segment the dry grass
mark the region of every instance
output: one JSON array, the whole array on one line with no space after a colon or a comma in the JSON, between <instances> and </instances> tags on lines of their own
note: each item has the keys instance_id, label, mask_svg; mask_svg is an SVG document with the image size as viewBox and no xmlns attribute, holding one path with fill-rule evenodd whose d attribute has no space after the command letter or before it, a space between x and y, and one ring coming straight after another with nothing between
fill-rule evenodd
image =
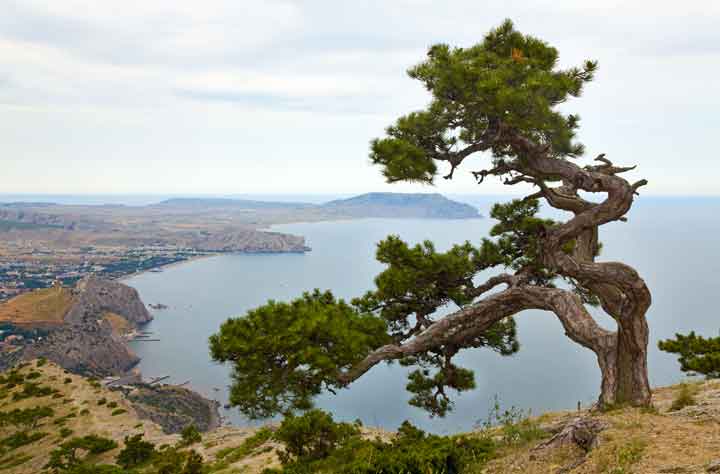
<instances>
[{"instance_id":1,"label":"dry grass","mask_svg":"<svg viewBox=\"0 0 720 474\"><path fill-rule=\"evenodd\" d=\"M96 463L112 463L122 447L125 436L144 432L146 439L159 446L164 444L172 445L180 441L180 434L168 435L156 424L148 420L141 420L121 392L109 390L97 383L80 376L66 373L63 369L49 362L38 368L35 360L19 371L25 375L33 371L41 372L41 376L31 380L59 391L59 396L35 397L17 401L12 401L12 393L21 390L20 386L5 392L0 401L0 411L9 411L16 408L22 409L38 406L50 406L54 412L52 419L44 419L34 431L49 433L40 440L12 451L4 457L0 456L0 465L6 461L28 458L24 462L7 470L0 468L0 473L25 474L35 474L41 472L53 448L71 437L93 434L112 439L120 446L93 459ZM197 451L209 462L214 461L217 453L224 449L237 447L256 432L257 428L222 427L212 432L203 434L201 443L194 444L191 448ZM243 472L259 474L263 469L278 464L277 457L270 448L270 443L261 447L251 455L237 461L221 472L229 473L241 467ZM0 440L15 432L15 427L3 426L0 430ZM65 439L60 435L63 428L72 430L72 434ZM112 411L122 408L128 412L111 417ZM98 406L98 401L104 398L107 402ZM113 408L107 406L113 401L118 405ZM83 409L89 412L83 415Z\"/></svg>"},{"instance_id":2,"label":"dry grass","mask_svg":"<svg viewBox=\"0 0 720 474\"><path fill-rule=\"evenodd\" d=\"M112 328L114 333L118 335L125 335L133 329L132 325L122 316L115 313L109 312L105 312L102 318L109 322Z\"/></svg>"},{"instance_id":3,"label":"dry grass","mask_svg":"<svg viewBox=\"0 0 720 474\"><path fill-rule=\"evenodd\" d=\"M692 384L696 404L677 411L668 410L683 388L679 385L655 390L653 399L657 411L626 408L597 414L609 427L600 434L600 445L590 453L582 464L567 472L575 474L617 474L704 473L708 463L720 459L720 381ZM180 435L166 435L154 422L138 420L131 406L121 393L109 390L79 376L69 374L50 363L38 368L33 361L23 372L39 371L43 377L34 380L61 392L61 397L44 397L12 401L12 390L0 399L1 411L46 404L56 412L52 420L44 420L37 430L50 434L33 444L13 451L11 455L20 459L33 456L12 469L0 471L24 474L40 472L52 448L61 442L60 430L64 427L73 431L72 437L94 434L114 439L122 446L124 436L143 432L148 440L158 445L178 443ZM564 448L537 453L532 450L538 441L502 447L498 458L476 472L487 474L552 474L584 456L578 448ZM212 465L220 453L241 447L244 441L257 432L255 428L223 427L211 433L205 433L201 442L192 446ZM276 446L271 440L251 452L214 472L222 474L237 472L259 474L265 468L277 465ZM541 425L561 425L563 421L577 416L577 412L546 413L533 420ZM97 403L102 397L128 412L115 416L109 416L113 409ZM119 448L98 457L97 462L110 462L118 454ZM366 435L387 438L390 434L381 430L367 430ZM1 427L0 438L10 435L10 427ZM59 425L56 421L72 413L77 414ZM81 415L83 409L89 410L89 414Z\"/></svg>"},{"instance_id":4,"label":"dry grass","mask_svg":"<svg viewBox=\"0 0 720 474\"><path fill-rule=\"evenodd\" d=\"M653 398L657 411L627 408L596 415L609 424L609 428L601 433L599 447L589 453L585 462L568 472L575 474L621 474L704 473L708 463L720 458L720 381L693 384L697 404L682 410L670 413L669 409L680 391L686 389L676 386L655 390ZM522 449L505 452L503 457L492 462L485 472L489 474L502 474L516 472L526 474L546 474L556 472L584 455L580 450L559 450L542 455L533 454L530 446Z\"/></svg>"},{"instance_id":5,"label":"dry grass","mask_svg":"<svg viewBox=\"0 0 720 474\"><path fill-rule=\"evenodd\" d=\"M55 287L54 288L40 289L15 297L0 306L0 321L21 324L62 324L65 316L74 301L71 291L65 288Z\"/></svg>"}]
</instances>

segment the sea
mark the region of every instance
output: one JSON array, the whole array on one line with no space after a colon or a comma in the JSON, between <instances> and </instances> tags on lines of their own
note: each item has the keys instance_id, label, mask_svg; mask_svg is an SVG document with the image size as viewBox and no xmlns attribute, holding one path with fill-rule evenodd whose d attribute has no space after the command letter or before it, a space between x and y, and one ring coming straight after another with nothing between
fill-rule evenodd
<instances>
[{"instance_id":1,"label":"sea","mask_svg":"<svg viewBox=\"0 0 720 474\"><path fill-rule=\"evenodd\" d=\"M373 288L373 279L384 267L373 258L377 242L393 233L411 242L433 241L440 250L467 241L479 243L494 223L488 216L492 203L509 199L503 196L449 196L476 206L484 218L463 220L371 219L276 225L271 230L305 236L312 251L302 254L238 254L206 258L131 277L124 282L138 290L144 302L168 304L168 309L154 311L155 319L145 327L158 341L132 341L132 349L142 358L139 367L145 378L170 376L165 382L188 386L225 406L231 367L211 361L207 340L229 317L238 317L269 300L287 301L315 288L332 290L337 296L349 299ZM521 347L516 355L505 357L486 349L465 350L456 358L459 364L475 371L476 389L454 396L454 410L444 418L434 417L407 404L410 396L405 390L408 369L395 365L379 365L343 391L318 397L317 406L332 412L336 419L349 421L359 419L365 424L394 430L406 419L423 429L437 433L466 432L485 420L496 399L504 409L514 407L534 414L589 405L597 399L600 376L593 353L568 340L554 314L528 310L516 316ZM673 384L685 378L674 356L658 350L656 341L693 330L709 337L720 334L720 311L717 304L720 269L720 197L649 197L638 197L625 223L612 223L601 228L602 253L598 260L627 262L638 270L652 291L653 303L647 315L650 328L649 372L653 386ZM139 205L160 200L159 196L136 197L133 202L118 196L84 198L83 204L105 203ZM245 419L235 408L221 409L222 416L233 425L253 425L263 422ZM289 201L322 202L336 197L290 196ZM598 310L593 310L601 324L612 329L614 322ZM81 203L66 196L64 203ZM10 200L0 194L0 202Z\"/></svg>"}]
</instances>

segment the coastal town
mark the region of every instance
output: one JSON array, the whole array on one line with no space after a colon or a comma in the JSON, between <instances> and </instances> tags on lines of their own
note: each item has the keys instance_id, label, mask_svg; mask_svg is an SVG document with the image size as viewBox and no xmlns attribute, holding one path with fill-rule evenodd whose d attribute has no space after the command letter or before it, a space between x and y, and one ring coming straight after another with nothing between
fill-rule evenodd
<instances>
[{"instance_id":1,"label":"coastal town","mask_svg":"<svg viewBox=\"0 0 720 474\"><path fill-rule=\"evenodd\" d=\"M19 295L36 289L49 288L55 285L72 286L78 281L90 275L94 275L108 279L118 279L146 271L157 272L162 271L161 267L199 257L216 254L219 252L206 252L188 248L158 247L142 247L131 249L122 249L115 252L87 248L83 255L70 257L56 255L49 251L33 250L27 253L15 255L10 257L0 256L0 303Z\"/></svg>"}]
</instances>

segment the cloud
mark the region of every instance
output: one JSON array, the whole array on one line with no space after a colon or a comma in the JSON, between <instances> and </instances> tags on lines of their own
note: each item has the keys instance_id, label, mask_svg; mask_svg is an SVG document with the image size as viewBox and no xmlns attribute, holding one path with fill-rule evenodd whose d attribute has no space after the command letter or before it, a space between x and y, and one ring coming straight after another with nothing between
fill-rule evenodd
<instances>
[{"instance_id":1,"label":"cloud","mask_svg":"<svg viewBox=\"0 0 720 474\"><path fill-rule=\"evenodd\" d=\"M357 190L383 187L381 175L367 164L367 144L399 115L423 107L429 99L421 86L405 76L405 69L423 59L426 48L437 41L466 47L480 40L485 32L510 16L521 31L539 36L559 48L563 67L591 57L600 60L600 72L583 97L564 106L584 117L581 138L592 152L606 151L618 161L637 163L652 179L650 192L716 192L708 167L717 174L718 166L708 160L720 97L720 45L720 3L697 0L674 2L608 0L587 2L564 0L489 1L371 0L360 2L252 0L173 1L5 0L0 23L0 105L3 115L1 151L5 161L12 160L12 186L16 192L53 186L55 190L82 190L88 181L74 176L70 169L100 161L110 177L95 180L98 186L117 191L149 191L154 182L175 190L185 184L190 192L223 186L222 192L242 192L234 188L273 187L272 192L341 188L350 175ZM301 163L318 168L301 179L278 180L276 172ZM197 166L234 173L235 179L198 181ZM477 188L469 181L440 184L442 190L466 192ZM251 168L277 177L265 184L241 171ZM172 185L158 178L174 162ZM41 166L53 171L45 178L34 172ZM683 166L678 165L677 154L683 154ZM481 190L499 192L501 186Z\"/></svg>"}]
</instances>

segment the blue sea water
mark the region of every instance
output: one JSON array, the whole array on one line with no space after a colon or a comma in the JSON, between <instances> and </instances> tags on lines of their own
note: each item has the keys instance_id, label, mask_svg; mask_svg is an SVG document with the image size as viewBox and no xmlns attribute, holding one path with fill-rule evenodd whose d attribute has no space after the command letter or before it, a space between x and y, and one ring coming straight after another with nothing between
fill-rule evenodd
<instances>
[{"instance_id":1,"label":"blue sea water","mask_svg":"<svg viewBox=\"0 0 720 474\"><path fill-rule=\"evenodd\" d=\"M230 368L211 362L206 341L228 317L238 316L270 299L287 300L314 288L331 289L338 295L349 299L373 287L373 277L383 268L374 258L375 243L391 233L413 242L432 239L440 249L467 240L478 243L494 222L488 218L465 220L372 219L274 226L273 230L304 235L313 250L306 254L229 255L209 258L165 269L162 273L144 273L126 281L138 290L145 303L167 303L169 309L155 312L156 319L146 327L160 342L133 342L133 348L142 359L140 368L145 376L171 375L170 383L190 382L190 387L225 404ZM597 397L600 376L593 354L568 340L553 314L530 310L517 316L521 352L508 358L483 349L463 352L457 361L476 371L477 388L456 398L455 410L445 418L429 418L425 413L406 404L409 396L404 390L406 368L380 365L338 395L323 395L317 403L343 420L361 419L365 424L394 429L406 418L425 429L444 434L469 429L486 415L496 394L505 407L513 406L537 412L575 407L578 401L588 405ZM653 385L673 383L683 378L675 358L656 349L657 340L692 330L708 335L718 335L720 314L714 301L719 289L720 257L718 238L720 231L720 198L642 198L633 206L628 223L614 223L604 227L601 236L604 246L601 260L621 260L636 267L653 291L653 303L648 315L651 332L649 367ZM478 197L467 200L487 215L494 198ZM236 410L224 412L234 424L250 424ZM601 323L612 328L612 320L598 313Z\"/></svg>"}]
</instances>

